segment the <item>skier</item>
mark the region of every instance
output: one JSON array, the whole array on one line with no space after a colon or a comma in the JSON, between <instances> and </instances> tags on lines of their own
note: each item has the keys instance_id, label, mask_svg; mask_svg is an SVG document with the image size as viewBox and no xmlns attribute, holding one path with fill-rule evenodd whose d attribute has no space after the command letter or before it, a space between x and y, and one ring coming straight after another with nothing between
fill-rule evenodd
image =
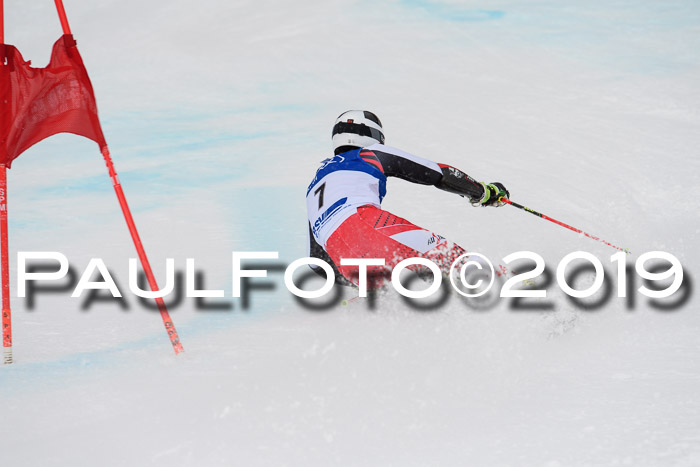
<instances>
[{"instance_id":1,"label":"skier","mask_svg":"<svg viewBox=\"0 0 700 467\"><path fill-rule=\"evenodd\" d=\"M445 275L449 274L452 263L465 253L465 249L441 236L381 209L381 203L386 194L386 177L397 177L417 184L428 185L465 197L475 206L503 206L502 198L509 198L509 193L502 183L480 183L460 170L449 165L436 163L385 145L382 124L376 115L369 111L351 110L343 113L336 119L332 134L334 156L323 161L307 191L307 209L309 225L309 254L330 264L336 275L336 282L345 285L358 284L358 266L341 265L341 258L384 258L385 266L368 266L370 289L384 285L382 277L403 259L414 257L426 258L436 264ZM312 266L315 272L322 275L320 268ZM412 268L420 273L420 268Z\"/></svg>"}]
</instances>

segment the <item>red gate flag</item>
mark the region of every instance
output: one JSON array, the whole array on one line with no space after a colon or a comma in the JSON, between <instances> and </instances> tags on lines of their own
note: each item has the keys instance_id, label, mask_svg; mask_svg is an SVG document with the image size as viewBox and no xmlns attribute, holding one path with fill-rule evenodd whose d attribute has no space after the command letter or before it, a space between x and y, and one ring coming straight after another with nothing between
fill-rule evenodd
<instances>
[{"instance_id":1,"label":"red gate flag","mask_svg":"<svg viewBox=\"0 0 700 467\"><path fill-rule=\"evenodd\" d=\"M159 290L111 158L99 121L93 89L69 27L62 0L54 0L64 34L54 45L49 65L45 68L32 68L15 47L4 44L3 13L3 0L0 1L0 259L2 298L2 331L5 363L12 363L12 344L9 284L9 255L8 244L6 171L14 159L31 146L48 137L61 132L71 133L88 138L98 143L130 233L150 286L154 292ZM155 297L156 302L171 343L176 354L183 352L179 337L162 297Z\"/></svg>"},{"instance_id":2,"label":"red gate flag","mask_svg":"<svg viewBox=\"0 0 700 467\"><path fill-rule=\"evenodd\" d=\"M99 121L93 89L72 35L66 33L54 44L50 61L46 68L32 68L29 62L25 62L21 54L14 46L3 44L5 59L0 66L0 90L1 120L0 135L2 139L0 146L0 164L5 164L9 169L12 161L24 151L41 140L58 133L65 132L76 134L94 140L103 150L106 144Z\"/></svg>"}]
</instances>

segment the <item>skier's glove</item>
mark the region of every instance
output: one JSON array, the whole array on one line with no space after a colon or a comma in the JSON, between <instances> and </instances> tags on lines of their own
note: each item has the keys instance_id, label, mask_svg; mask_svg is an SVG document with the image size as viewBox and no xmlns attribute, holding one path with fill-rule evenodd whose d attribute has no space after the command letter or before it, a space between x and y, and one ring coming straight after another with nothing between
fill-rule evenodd
<instances>
[{"instance_id":1,"label":"skier's glove","mask_svg":"<svg viewBox=\"0 0 700 467\"><path fill-rule=\"evenodd\" d=\"M493 206L498 207L507 204L501 200L505 198L509 199L509 192L502 183L496 182L489 184L482 183L481 183L484 188L484 193L481 199L472 202L473 205L478 206Z\"/></svg>"}]
</instances>

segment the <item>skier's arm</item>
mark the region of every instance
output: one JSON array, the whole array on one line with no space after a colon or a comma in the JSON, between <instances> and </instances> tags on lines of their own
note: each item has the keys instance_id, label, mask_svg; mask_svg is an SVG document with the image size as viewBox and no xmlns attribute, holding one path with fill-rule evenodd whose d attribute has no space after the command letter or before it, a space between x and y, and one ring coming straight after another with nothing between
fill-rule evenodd
<instances>
[{"instance_id":1,"label":"skier's arm","mask_svg":"<svg viewBox=\"0 0 700 467\"><path fill-rule=\"evenodd\" d=\"M491 186L477 181L469 175L458 169L446 164L439 164L388 146L377 144L364 149L360 154L362 158L380 168L386 176L394 176L415 183L435 186L440 189L466 197L473 203L490 204L497 196L507 192L503 186L503 192L493 193ZM487 196L493 194L494 198Z\"/></svg>"},{"instance_id":2,"label":"skier's arm","mask_svg":"<svg viewBox=\"0 0 700 467\"><path fill-rule=\"evenodd\" d=\"M473 202L478 202L484 195L485 191L484 184L477 181L467 174L456 168L445 164L439 164L442 172L442 178L436 185L436 187L445 191L458 194L462 196L466 196Z\"/></svg>"},{"instance_id":3,"label":"skier's arm","mask_svg":"<svg viewBox=\"0 0 700 467\"><path fill-rule=\"evenodd\" d=\"M377 167L388 177L397 177L413 183L438 186L443 177L443 172L440 166L434 162L419 157L391 147L379 144L375 144L361 151L360 156L366 161Z\"/></svg>"}]
</instances>

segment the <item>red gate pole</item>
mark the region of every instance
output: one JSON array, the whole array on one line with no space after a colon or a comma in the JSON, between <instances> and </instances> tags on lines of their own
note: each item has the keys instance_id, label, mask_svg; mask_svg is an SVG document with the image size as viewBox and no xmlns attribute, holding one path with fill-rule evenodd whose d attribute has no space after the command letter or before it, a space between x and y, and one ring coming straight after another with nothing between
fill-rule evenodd
<instances>
[{"instance_id":1,"label":"red gate pole","mask_svg":"<svg viewBox=\"0 0 700 467\"><path fill-rule=\"evenodd\" d=\"M11 319L10 298L9 273L8 223L7 208L7 173L5 164L0 164L0 240L1 244L0 249L0 266L2 270L1 276L2 288L2 333L4 353L4 364L10 364L13 362L12 351L12 338Z\"/></svg>"},{"instance_id":2,"label":"red gate pole","mask_svg":"<svg viewBox=\"0 0 700 467\"><path fill-rule=\"evenodd\" d=\"M8 236L7 209L7 185L6 168L5 164L0 164L0 259L2 299L2 335L4 354L4 364L11 364L13 360L12 355L12 342L11 319L9 284L9 259ZM3 0L0 0L0 44L2 44L2 51L3 55L0 59L4 62L4 7Z\"/></svg>"},{"instance_id":3,"label":"red gate pole","mask_svg":"<svg viewBox=\"0 0 700 467\"><path fill-rule=\"evenodd\" d=\"M4 1L0 0L0 43L4 45ZM4 61L4 57L2 57L3 59Z\"/></svg>"},{"instance_id":4,"label":"red gate pole","mask_svg":"<svg viewBox=\"0 0 700 467\"><path fill-rule=\"evenodd\" d=\"M121 185L108 149L106 144L101 150L121 208L124 216L135 247L149 284L152 291L158 291L159 289L143 246ZM155 298L156 303L175 353L178 354L184 351L177 332L166 306L162 298ZM71 33L62 0L55 0L56 7L64 34L70 35Z\"/></svg>"},{"instance_id":5,"label":"red gate pole","mask_svg":"<svg viewBox=\"0 0 700 467\"><path fill-rule=\"evenodd\" d=\"M146 276L150 287L153 292L159 290L147 257L133 219L117 174L115 169L107 146L103 146L102 153L111 179L124 216ZM184 351L179 339L178 334L162 298L159 297L155 299L164 324L172 345L176 354L178 354Z\"/></svg>"},{"instance_id":6,"label":"red gate pole","mask_svg":"<svg viewBox=\"0 0 700 467\"><path fill-rule=\"evenodd\" d=\"M67 18L63 4L63 0L55 0L55 6L56 4L57 11L62 28L64 34L70 35L71 33Z\"/></svg>"}]
</instances>

